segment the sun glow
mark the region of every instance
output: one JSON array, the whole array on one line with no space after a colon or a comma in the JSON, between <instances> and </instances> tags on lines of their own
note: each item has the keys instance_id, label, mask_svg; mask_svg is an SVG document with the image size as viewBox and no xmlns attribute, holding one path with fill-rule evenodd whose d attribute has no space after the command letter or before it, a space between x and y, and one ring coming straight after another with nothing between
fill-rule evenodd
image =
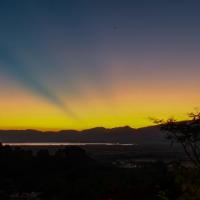
<instances>
[{"instance_id":1,"label":"sun glow","mask_svg":"<svg viewBox=\"0 0 200 200\"><path fill-rule=\"evenodd\" d=\"M74 119L67 115L63 110L48 102L47 102L45 98L39 97L31 93L27 90L13 87L10 87L11 91L1 94L0 105L1 114L0 115L0 128L5 129L25 129L29 128L34 129L50 130L69 129L75 129L79 130L99 126L109 127L108 128L128 125L137 128L154 124L150 119L151 117L160 118L164 118L175 117L180 120L186 119L186 113L194 109L194 105L198 105L198 101L199 97L196 91L187 92L187 97L184 92L176 88L171 89L169 93L159 87L152 87L151 89L143 87L137 88L133 86L123 88L116 86L116 88L112 88L109 95L105 97L96 92L93 87L85 89L85 95L81 98L71 98L69 106L76 114L80 118ZM65 102L64 95L62 100Z\"/></svg>"}]
</instances>

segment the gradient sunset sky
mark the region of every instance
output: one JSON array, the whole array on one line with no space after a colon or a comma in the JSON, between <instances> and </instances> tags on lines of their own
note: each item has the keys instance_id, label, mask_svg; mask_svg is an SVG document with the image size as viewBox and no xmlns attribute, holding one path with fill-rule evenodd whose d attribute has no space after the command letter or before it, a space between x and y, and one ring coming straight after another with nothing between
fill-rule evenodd
<instances>
[{"instance_id":1,"label":"gradient sunset sky","mask_svg":"<svg viewBox=\"0 0 200 200\"><path fill-rule=\"evenodd\" d=\"M187 112L200 105L200 1L192 0L67 0L1 0L0 5L0 129L23 129L27 128L42 129L83 129L97 126L112 127L128 125L135 127L141 127L151 125L150 117L165 118L174 116L183 120Z\"/></svg>"}]
</instances>

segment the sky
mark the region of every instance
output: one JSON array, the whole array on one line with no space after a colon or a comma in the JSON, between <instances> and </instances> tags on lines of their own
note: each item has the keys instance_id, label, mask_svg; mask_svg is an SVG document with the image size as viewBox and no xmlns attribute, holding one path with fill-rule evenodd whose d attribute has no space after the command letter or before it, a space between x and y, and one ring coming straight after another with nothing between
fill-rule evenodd
<instances>
[{"instance_id":1,"label":"sky","mask_svg":"<svg viewBox=\"0 0 200 200\"><path fill-rule=\"evenodd\" d=\"M137 128L152 125L150 118L164 118L175 117L180 120L185 119L187 113L200 106L200 12L200 2L195 0L73 0L1 0L0 5L0 129L7 129L75 129L79 130L99 126L103 126L108 128L128 125Z\"/></svg>"}]
</instances>

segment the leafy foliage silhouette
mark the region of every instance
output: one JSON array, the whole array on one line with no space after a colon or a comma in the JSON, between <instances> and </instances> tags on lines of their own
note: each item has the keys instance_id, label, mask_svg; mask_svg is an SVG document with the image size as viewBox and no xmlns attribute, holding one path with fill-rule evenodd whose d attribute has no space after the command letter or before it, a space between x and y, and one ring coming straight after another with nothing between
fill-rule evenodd
<instances>
[{"instance_id":1,"label":"leafy foliage silhouette","mask_svg":"<svg viewBox=\"0 0 200 200\"><path fill-rule=\"evenodd\" d=\"M200 112L196 110L196 112L189 113L188 116L190 119L186 121L177 122L176 120L171 118L166 121L162 120L157 120L154 122L160 125L160 130L166 132L167 136L167 140L168 138L170 140L172 145L175 143L181 144L187 156L192 162L196 167L200 169Z\"/></svg>"}]
</instances>

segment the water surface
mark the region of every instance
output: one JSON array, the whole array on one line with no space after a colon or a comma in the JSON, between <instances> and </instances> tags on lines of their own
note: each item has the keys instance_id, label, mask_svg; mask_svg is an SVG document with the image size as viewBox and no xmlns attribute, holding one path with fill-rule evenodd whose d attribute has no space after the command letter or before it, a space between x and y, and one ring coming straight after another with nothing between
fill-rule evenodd
<instances>
[{"instance_id":1,"label":"water surface","mask_svg":"<svg viewBox=\"0 0 200 200\"><path fill-rule=\"evenodd\" d=\"M94 146L98 145L113 146L131 146L135 144L129 144L113 143L74 143L58 142L51 142L47 143L49 142L43 143L29 143L23 142L25 143L3 143L3 145L18 146L81 146L96 145Z\"/></svg>"}]
</instances>

